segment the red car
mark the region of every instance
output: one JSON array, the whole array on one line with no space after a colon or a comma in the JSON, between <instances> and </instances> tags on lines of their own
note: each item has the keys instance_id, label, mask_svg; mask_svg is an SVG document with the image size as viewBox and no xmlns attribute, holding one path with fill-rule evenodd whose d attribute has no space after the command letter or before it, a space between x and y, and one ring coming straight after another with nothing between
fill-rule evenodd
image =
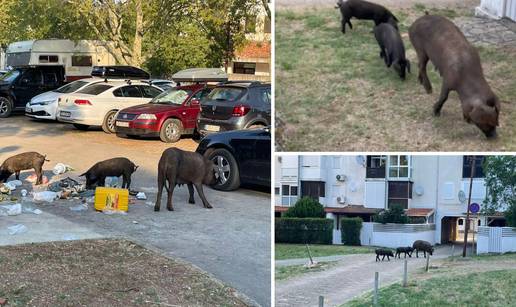
<instances>
[{"instance_id":1,"label":"red car","mask_svg":"<svg viewBox=\"0 0 516 307\"><path fill-rule=\"evenodd\" d=\"M183 134L193 134L196 127L196 122L200 109L200 100L205 96L209 94L212 89L205 84L196 84L192 85L175 87L162 93L154 98L150 103L131 107L120 110L116 118L116 134L119 136L132 136L155 137L159 136L163 142L177 142Z\"/></svg>"}]
</instances>

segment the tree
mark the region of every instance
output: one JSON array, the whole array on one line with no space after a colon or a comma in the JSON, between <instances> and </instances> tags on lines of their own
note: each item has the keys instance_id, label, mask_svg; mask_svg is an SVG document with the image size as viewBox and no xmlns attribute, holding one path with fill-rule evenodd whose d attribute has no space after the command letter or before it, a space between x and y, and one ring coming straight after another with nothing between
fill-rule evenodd
<instances>
[{"instance_id":1,"label":"tree","mask_svg":"<svg viewBox=\"0 0 516 307\"><path fill-rule=\"evenodd\" d=\"M324 218L325 216L324 207L317 201L310 197L304 197L299 199L293 207L290 207L284 215L284 217L307 218Z\"/></svg>"},{"instance_id":2,"label":"tree","mask_svg":"<svg viewBox=\"0 0 516 307\"><path fill-rule=\"evenodd\" d=\"M409 218L408 217L405 213L403 207L400 205L392 205L389 209L385 210L374 216L373 220L376 222L384 224L389 223L407 224L409 222Z\"/></svg>"},{"instance_id":3,"label":"tree","mask_svg":"<svg viewBox=\"0 0 516 307\"><path fill-rule=\"evenodd\" d=\"M487 191L487 194L482 207L482 213L485 215L492 215L498 211L505 211L507 222L514 227L516 227L515 213L516 211L516 156L486 156L483 167L485 176L485 183Z\"/></svg>"}]
</instances>

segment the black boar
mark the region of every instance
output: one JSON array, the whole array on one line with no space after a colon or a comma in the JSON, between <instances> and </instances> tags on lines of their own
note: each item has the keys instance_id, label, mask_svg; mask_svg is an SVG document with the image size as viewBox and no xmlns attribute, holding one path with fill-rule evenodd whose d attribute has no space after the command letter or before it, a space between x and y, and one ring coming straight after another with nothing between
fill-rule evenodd
<instances>
[{"instance_id":1,"label":"black boar","mask_svg":"<svg viewBox=\"0 0 516 307\"><path fill-rule=\"evenodd\" d=\"M422 240L418 240L414 242L412 247L416 252L416 256L418 259L418 253L419 251L423 251L424 252L424 256L426 259L426 254L428 251L429 255L433 255L434 248L433 247L429 242Z\"/></svg>"},{"instance_id":2,"label":"black boar","mask_svg":"<svg viewBox=\"0 0 516 307\"><path fill-rule=\"evenodd\" d=\"M396 250L395 259L396 257L400 258L401 253L404 253L404 258L408 257L407 256L407 254L410 258L414 250L414 248L409 246L410 247L400 247L396 248Z\"/></svg>"},{"instance_id":3,"label":"black boar","mask_svg":"<svg viewBox=\"0 0 516 307\"><path fill-rule=\"evenodd\" d=\"M105 186L105 179L110 176L117 177L123 176L123 180L122 187L128 189L130 188L132 174L136 171L138 167L132 162L128 158L114 158L99 162L94 165L86 172L79 176L85 176L86 180L86 189L92 189L95 183L99 186Z\"/></svg>"},{"instance_id":4,"label":"black boar","mask_svg":"<svg viewBox=\"0 0 516 307\"><path fill-rule=\"evenodd\" d=\"M382 23L389 23L393 25L398 30L397 24L398 20L389 10L382 6L377 4L361 0L347 0L349 1L338 0L336 9L340 9L342 19L341 20L341 29L342 33L345 33L345 28L346 22L352 30L352 25L350 21L351 18L354 17L358 19L374 20L376 26Z\"/></svg>"},{"instance_id":5,"label":"black boar","mask_svg":"<svg viewBox=\"0 0 516 307\"><path fill-rule=\"evenodd\" d=\"M167 207L168 211L173 211L172 197L174 189L176 185L187 184L189 192L189 203L194 204L194 185L199 195L205 208L212 208L205 196L203 190L203 184L210 185L217 183L218 172L212 161L204 157L199 153L183 151L176 148L169 148L163 152L158 165L158 191L156 203L154 208L155 212L160 210L161 200L164 185L168 192ZM168 180L168 188L166 184Z\"/></svg>"},{"instance_id":6,"label":"black boar","mask_svg":"<svg viewBox=\"0 0 516 307\"><path fill-rule=\"evenodd\" d=\"M0 167L0 183L4 182L13 174L15 174L16 179L19 180L19 175L22 170L34 169L37 176L36 186L37 185L41 184L43 176L42 167L45 161L50 161L45 159L47 157L36 152L26 152L11 157L5 160Z\"/></svg>"},{"instance_id":7,"label":"black boar","mask_svg":"<svg viewBox=\"0 0 516 307\"><path fill-rule=\"evenodd\" d=\"M419 80L429 94L433 90L426 72L426 65L429 60L433 63L443 79L440 96L433 108L434 115L439 116L443 105L447 99L450 91L454 90L458 93L462 107L464 120L474 123L488 138L495 137L500 109L500 102L489 86L484 76L478 51L469 43L461 31L450 21L443 16L425 15L414 22L409 29L409 36L418 56L419 66Z\"/></svg>"},{"instance_id":8,"label":"black boar","mask_svg":"<svg viewBox=\"0 0 516 307\"><path fill-rule=\"evenodd\" d=\"M406 71L410 73L410 62L406 59L405 52L405 48L400 34L390 23L382 23L374 27L374 34L381 50L380 57L383 58L387 67L393 67L403 81L405 79Z\"/></svg>"},{"instance_id":9,"label":"black boar","mask_svg":"<svg viewBox=\"0 0 516 307\"><path fill-rule=\"evenodd\" d=\"M381 260L382 262L386 256L389 262L390 261L390 257L394 257L392 250L388 249L375 249L376 257L375 263L376 261L380 261L380 256L383 256Z\"/></svg>"}]
</instances>

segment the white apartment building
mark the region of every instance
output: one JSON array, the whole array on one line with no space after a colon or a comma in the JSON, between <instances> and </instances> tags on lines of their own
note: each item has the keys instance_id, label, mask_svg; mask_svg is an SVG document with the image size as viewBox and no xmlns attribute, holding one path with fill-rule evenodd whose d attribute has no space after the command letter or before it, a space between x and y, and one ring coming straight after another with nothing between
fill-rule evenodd
<instances>
[{"instance_id":1,"label":"white apartment building","mask_svg":"<svg viewBox=\"0 0 516 307\"><path fill-rule=\"evenodd\" d=\"M465 156L413 155L370 156L308 155L284 155L276 158L275 165L275 208L277 217L293 205L299 197L308 196L318 199L320 203L324 205L327 217L335 220L335 229L339 228L341 216L353 217L358 216L368 223L376 213L398 203L404 207L408 216L416 223L435 224L435 242L442 243L461 240L461 235L464 229L471 171L470 158ZM477 155L472 190L472 201L481 205L486 194L482 164L483 157ZM489 217L472 215L472 222L470 227L473 232L481 225L498 225L504 223L502 216Z\"/></svg>"}]
</instances>

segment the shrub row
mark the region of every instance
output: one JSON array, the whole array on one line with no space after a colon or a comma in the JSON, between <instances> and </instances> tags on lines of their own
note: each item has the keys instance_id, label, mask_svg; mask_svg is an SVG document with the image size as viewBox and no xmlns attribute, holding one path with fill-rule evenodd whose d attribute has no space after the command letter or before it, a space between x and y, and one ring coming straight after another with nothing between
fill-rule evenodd
<instances>
[{"instance_id":1,"label":"shrub row","mask_svg":"<svg viewBox=\"0 0 516 307\"><path fill-rule=\"evenodd\" d=\"M362 219L358 217L353 218L341 218L341 233L342 243L345 245L353 245L357 246L361 245L360 238L360 233L362 226Z\"/></svg>"},{"instance_id":2,"label":"shrub row","mask_svg":"<svg viewBox=\"0 0 516 307\"><path fill-rule=\"evenodd\" d=\"M327 244L332 244L333 232L333 219L317 218L275 218L275 241L278 243L294 243Z\"/></svg>"}]
</instances>

